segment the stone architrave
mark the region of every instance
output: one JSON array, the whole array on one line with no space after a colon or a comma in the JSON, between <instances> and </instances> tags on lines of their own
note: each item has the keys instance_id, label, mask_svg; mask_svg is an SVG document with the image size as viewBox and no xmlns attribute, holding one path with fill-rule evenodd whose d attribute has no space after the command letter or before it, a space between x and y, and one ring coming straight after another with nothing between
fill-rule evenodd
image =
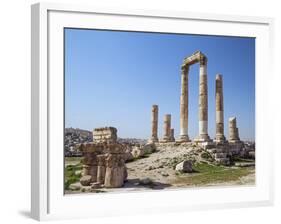
<instances>
[{"instance_id":1,"label":"stone architrave","mask_svg":"<svg viewBox=\"0 0 281 224\"><path fill-rule=\"evenodd\" d=\"M216 91L215 95L216 103L216 134L215 141L219 143L225 142L226 140L224 134L224 112L223 93L223 81L222 76L221 74L217 74L216 77Z\"/></svg>"},{"instance_id":2,"label":"stone architrave","mask_svg":"<svg viewBox=\"0 0 281 224\"><path fill-rule=\"evenodd\" d=\"M149 141L150 142L158 142L158 105L154 105L152 106L151 123L151 137Z\"/></svg>"}]
</instances>

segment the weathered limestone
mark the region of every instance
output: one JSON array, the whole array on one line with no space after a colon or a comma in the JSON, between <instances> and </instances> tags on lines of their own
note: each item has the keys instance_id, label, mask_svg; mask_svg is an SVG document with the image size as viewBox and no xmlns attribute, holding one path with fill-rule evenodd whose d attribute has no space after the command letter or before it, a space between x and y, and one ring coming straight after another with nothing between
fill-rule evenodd
<instances>
[{"instance_id":1,"label":"weathered limestone","mask_svg":"<svg viewBox=\"0 0 281 224\"><path fill-rule=\"evenodd\" d=\"M156 148L155 144L153 143L148 143L142 146L134 146L131 151L131 153L134 159L135 158L139 158L147 154L151 154L151 153L155 152Z\"/></svg>"},{"instance_id":2,"label":"weathered limestone","mask_svg":"<svg viewBox=\"0 0 281 224\"><path fill-rule=\"evenodd\" d=\"M125 178L126 167L125 166L125 162L121 154L109 154L109 155L106 159L106 170L105 175L104 186L110 188L120 187L123 185Z\"/></svg>"},{"instance_id":3,"label":"weathered limestone","mask_svg":"<svg viewBox=\"0 0 281 224\"><path fill-rule=\"evenodd\" d=\"M216 76L216 116L216 134L215 141L219 143L225 142L226 140L224 134L224 114L223 95L223 84L222 75L218 74Z\"/></svg>"},{"instance_id":4,"label":"weathered limestone","mask_svg":"<svg viewBox=\"0 0 281 224\"><path fill-rule=\"evenodd\" d=\"M164 117L164 132L162 142L170 142L171 140L171 133L170 135L171 127L171 114L166 114Z\"/></svg>"},{"instance_id":5,"label":"weathered limestone","mask_svg":"<svg viewBox=\"0 0 281 224\"><path fill-rule=\"evenodd\" d=\"M176 165L175 170L181 172L185 173L189 173L193 172L192 165L192 161L188 160L186 160Z\"/></svg>"},{"instance_id":6,"label":"weathered limestone","mask_svg":"<svg viewBox=\"0 0 281 224\"><path fill-rule=\"evenodd\" d=\"M189 141L187 132L188 128L188 76L189 66L190 66L196 63L200 63L199 87L199 135L197 139L194 140L197 142L204 142L210 140L208 133L208 97L207 74L207 58L202 52L198 51L186 58L185 57L182 67L182 80L180 104L180 136L179 141Z\"/></svg>"},{"instance_id":7,"label":"weathered limestone","mask_svg":"<svg viewBox=\"0 0 281 224\"><path fill-rule=\"evenodd\" d=\"M84 186L94 184L95 187L100 186L108 187L109 188L120 187L124 184L127 174L125 163L126 154L126 147L123 145L117 142L117 129L112 127L108 127L104 128L98 128L93 131L93 136L94 142L90 143L81 144L79 148L83 155L83 166L82 177L80 183Z\"/></svg>"},{"instance_id":8,"label":"weathered limestone","mask_svg":"<svg viewBox=\"0 0 281 224\"><path fill-rule=\"evenodd\" d=\"M151 123L152 129L151 137L149 141L150 142L158 142L158 105L154 105L153 104L152 109Z\"/></svg>"},{"instance_id":9,"label":"weathered limestone","mask_svg":"<svg viewBox=\"0 0 281 224\"><path fill-rule=\"evenodd\" d=\"M110 142L116 142L117 140L117 129L113 127L104 127L102 128L98 128L94 129L93 134L93 141L97 143Z\"/></svg>"},{"instance_id":10,"label":"weathered limestone","mask_svg":"<svg viewBox=\"0 0 281 224\"><path fill-rule=\"evenodd\" d=\"M188 73L189 67L187 66L182 66L181 77L181 87L180 106L180 135L178 141L183 142L187 142L191 140L189 140L188 131Z\"/></svg>"},{"instance_id":11,"label":"weathered limestone","mask_svg":"<svg viewBox=\"0 0 281 224\"><path fill-rule=\"evenodd\" d=\"M100 183L104 183L106 170L106 155L101 154L103 155L98 155L97 158L98 165L97 170L97 182Z\"/></svg>"},{"instance_id":12,"label":"weathered limestone","mask_svg":"<svg viewBox=\"0 0 281 224\"><path fill-rule=\"evenodd\" d=\"M229 142L232 143L239 143L240 141L239 135L239 131L237 127L236 117L233 117L229 118Z\"/></svg>"}]
</instances>

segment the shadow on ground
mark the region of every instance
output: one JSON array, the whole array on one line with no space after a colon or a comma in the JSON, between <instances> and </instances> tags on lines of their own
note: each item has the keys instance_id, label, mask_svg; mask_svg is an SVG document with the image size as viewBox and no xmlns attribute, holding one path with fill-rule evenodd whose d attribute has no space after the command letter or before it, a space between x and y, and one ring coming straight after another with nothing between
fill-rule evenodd
<instances>
[{"instance_id":1,"label":"shadow on ground","mask_svg":"<svg viewBox=\"0 0 281 224\"><path fill-rule=\"evenodd\" d=\"M173 186L170 184L168 184L155 181L149 181L145 182L139 179L140 178L136 178L134 179L129 179L127 180L122 188L145 188L159 190L167 188Z\"/></svg>"}]
</instances>

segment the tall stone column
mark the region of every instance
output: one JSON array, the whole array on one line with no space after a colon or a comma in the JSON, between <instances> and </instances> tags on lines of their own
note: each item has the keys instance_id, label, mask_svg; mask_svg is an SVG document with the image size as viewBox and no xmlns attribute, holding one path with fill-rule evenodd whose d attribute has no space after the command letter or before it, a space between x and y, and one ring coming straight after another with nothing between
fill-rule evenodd
<instances>
[{"instance_id":1,"label":"tall stone column","mask_svg":"<svg viewBox=\"0 0 281 224\"><path fill-rule=\"evenodd\" d=\"M166 114L164 117L164 129L163 142L169 142L170 140L170 138L171 134L170 136L171 124L171 114Z\"/></svg>"},{"instance_id":2,"label":"tall stone column","mask_svg":"<svg viewBox=\"0 0 281 224\"><path fill-rule=\"evenodd\" d=\"M188 75L189 67L187 66L182 66L181 77L181 86L180 105L180 132L179 141L182 142L186 142L191 140L189 140L188 131Z\"/></svg>"},{"instance_id":3,"label":"tall stone column","mask_svg":"<svg viewBox=\"0 0 281 224\"><path fill-rule=\"evenodd\" d=\"M230 118L229 119L229 142L233 143L240 142L239 133L239 131L237 127L236 117L232 117Z\"/></svg>"},{"instance_id":4,"label":"tall stone column","mask_svg":"<svg viewBox=\"0 0 281 224\"><path fill-rule=\"evenodd\" d=\"M222 75L218 74L216 76L216 87L215 85L216 91L216 134L215 141L218 142L225 142L224 129L224 114L223 95L223 84Z\"/></svg>"},{"instance_id":5,"label":"tall stone column","mask_svg":"<svg viewBox=\"0 0 281 224\"><path fill-rule=\"evenodd\" d=\"M158 105L154 105L152 106L151 123L151 133L152 131L151 135L150 142L158 142Z\"/></svg>"},{"instance_id":6,"label":"tall stone column","mask_svg":"<svg viewBox=\"0 0 281 224\"><path fill-rule=\"evenodd\" d=\"M198 141L207 141L209 140L208 131L208 94L207 75L207 58L203 55L200 59L200 66L199 85L199 134Z\"/></svg>"},{"instance_id":7,"label":"tall stone column","mask_svg":"<svg viewBox=\"0 0 281 224\"><path fill-rule=\"evenodd\" d=\"M170 130L170 141L173 142L175 141L174 134L174 130L172 127Z\"/></svg>"}]
</instances>

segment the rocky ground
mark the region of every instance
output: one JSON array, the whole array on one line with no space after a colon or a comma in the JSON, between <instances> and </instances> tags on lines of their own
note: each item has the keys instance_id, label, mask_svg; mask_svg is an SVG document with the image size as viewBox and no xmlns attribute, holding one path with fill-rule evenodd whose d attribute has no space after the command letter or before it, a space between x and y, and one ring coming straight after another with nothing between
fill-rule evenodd
<instances>
[{"instance_id":1,"label":"rocky ground","mask_svg":"<svg viewBox=\"0 0 281 224\"><path fill-rule=\"evenodd\" d=\"M255 184L255 175L254 160L246 160L240 159L237 161L232 161L232 166L224 166L215 164L214 160L207 151L191 143L180 144L176 143L167 143L163 144L157 144L155 152L146 154L136 159L127 162L126 164L128 171L128 179L122 188L108 189L103 188L94 190L89 187L85 187L81 188L79 181L79 172L81 172L81 165L79 159L75 159L67 160L65 165L68 173L74 178L71 182L74 183L66 187L66 193L80 193L81 189L86 192L123 192L141 190L174 189L172 188L195 187L220 186L247 185L251 185ZM189 161L192 165L192 172L181 172L180 170L176 170L176 165L184 161ZM75 179L75 174L78 177Z\"/></svg>"}]
</instances>

